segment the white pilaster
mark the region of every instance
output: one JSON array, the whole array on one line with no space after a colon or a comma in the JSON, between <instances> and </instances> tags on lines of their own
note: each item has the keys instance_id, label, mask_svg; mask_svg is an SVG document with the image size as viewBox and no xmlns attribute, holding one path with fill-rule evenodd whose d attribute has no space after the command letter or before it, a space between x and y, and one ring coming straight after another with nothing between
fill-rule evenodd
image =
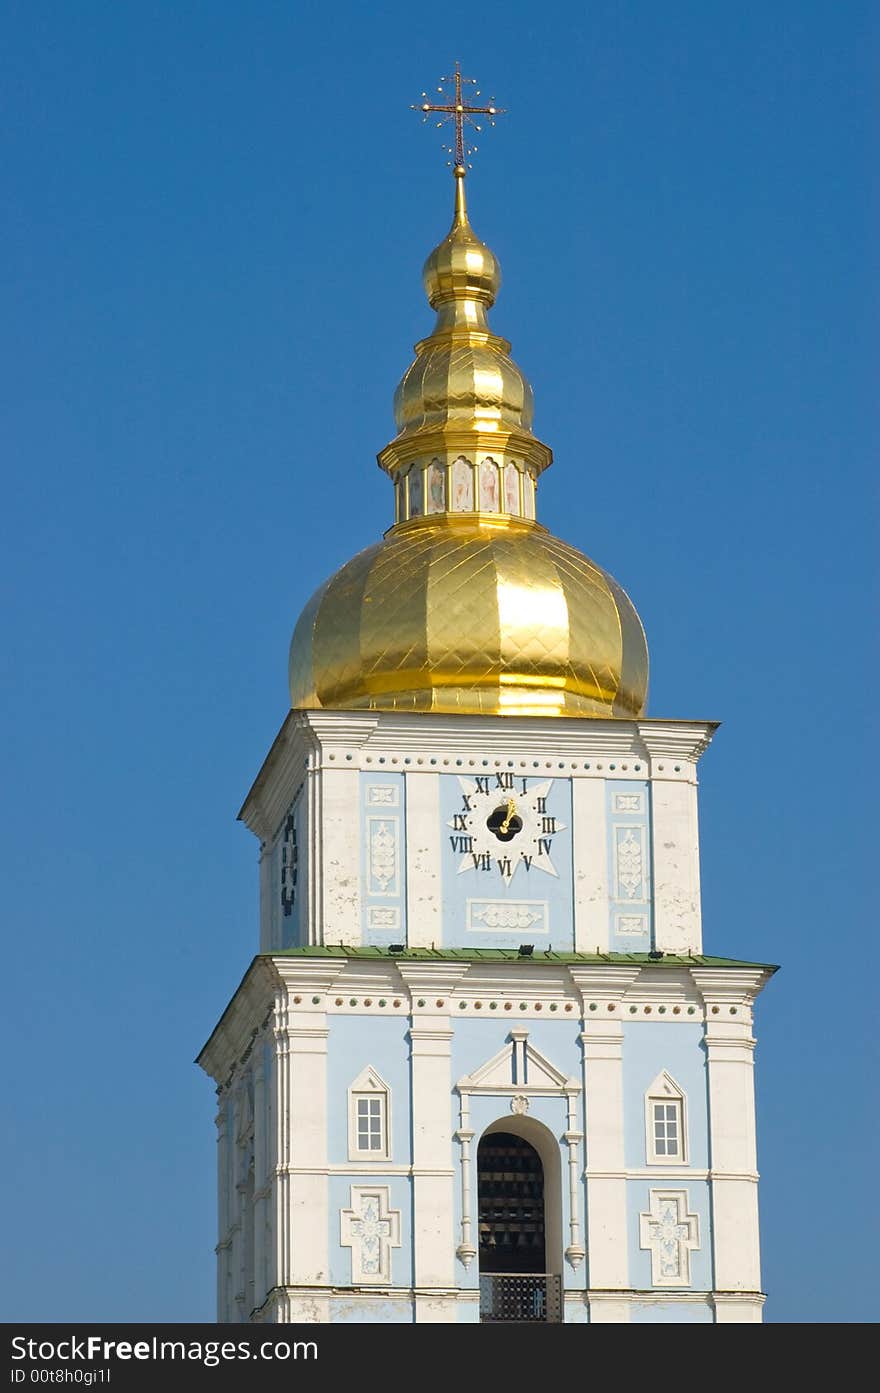
<instances>
[{"instance_id":1,"label":"white pilaster","mask_svg":"<svg viewBox=\"0 0 880 1393\"><path fill-rule=\"evenodd\" d=\"M236 1322L244 1322L250 1313L245 1304L247 1256L245 1245L246 1226L245 1221L246 1188L242 1173L242 1131L247 1110L244 1078L239 1074L235 1095L233 1132L231 1140L232 1168L231 1208L232 1226L231 1266L232 1280L232 1309L229 1318Z\"/></svg>"},{"instance_id":2,"label":"white pilaster","mask_svg":"<svg viewBox=\"0 0 880 1393\"><path fill-rule=\"evenodd\" d=\"M258 1036L254 1048L254 1179L255 1183L253 1224L254 1244L254 1308L261 1307L267 1295L266 1272L266 1214L272 1187L267 1172L266 1085L262 1036Z\"/></svg>"},{"instance_id":3,"label":"white pilaster","mask_svg":"<svg viewBox=\"0 0 880 1393\"><path fill-rule=\"evenodd\" d=\"M763 1294L754 1296L736 1295L715 1292L714 1297L715 1323L762 1323L764 1298Z\"/></svg>"},{"instance_id":4,"label":"white pilaster","mask_svg":"<svg viewBox=\"0 0 880 1393\"><path fill-rule=\"evenodd\" d=\"M690 771L667 779L661 771L652 775L652 853L654 900L654 945L665 952L685 954L702 952L696 769L692 766L679 766Z\"/></svg>"},{"instance_id":5,"label":"white pilaster","mask_svg":"<svg viewBox=\"0 0 880 1393\"><path fill-rule=\"evenodd\" d=\"M353 768L337 768L325 761L321 773L321 834L319 847L323 913L321 942L354 945L361 943L361 904L359 787L359 772Z\"/></svg>"},{"instance_id":6,"label":"white pilaster","mask_svg":"<svg viewBox=\"0 0 880 1393\"><path fill-rule=\"evenodd\" d=\"M573 818L572 842L574 850L574 924L575 950L579 952L607 951L609 943L608 861L607 846L605 780L580 778L572 780Z\"/></svg>"},{"instance_id":7,"label":"white pilaster","mask_svg":"<svg viewBox=\"0 0 880 1393\"><path fill-rule=\"evenodd\" d=\"M284 999L277 1004L273 1032L274 1061L273 1082L275 1093L274 1122L274 1204L272 1212L273 1242L272 1264L276 1289L291 1281L293 1242L291 1225L290 1174L286 1163L291 1142L289 1035L287 1026L288 1012ZM273 1312L271 1319L279 1319Z\"/></svg>"},{"instance_id":8,"label":"white pilaster","mask_svg":"<svg viewBox=\"0 0 880 1393\"><path fill-rule=\"evenodd\" d=\"M439 776L434 773L409 773L406 778L407 920L407 941L409 947L428 947L442 944L441 897L441 852L440 789Z\"/></svg>"},{"instance_id":9,"label":"white pilaster","mask_svg":"<svg viewBox=\"0 0 880 1393\"><path fill-rule=\"evenodd\" d=\"M638 977L639 968L570 967L570 974L583 997L583 1029L581 1035L584 1055L584 1094L586 1107L587 1205L586 1236L589 1287L610 1291L629 1287L623 1109L623 1026L620 1017L620 1001L628 986ZM598 1019L589 1008L590 1000L600 1000L603 1014Z\"/></svg>"},{"instance_id":10,"label":"white pilaster","mask_svg":"<svg viewBox=\"0 0 880 1393\"><path fill-rule=\"evenodd\" d=\"M417 1288L453 1288L455 1284L454 1263L454 1238L449 1221L454 1209L453 1175L451 1170L452 1140L451 1111L451 1031L448 1018L432 1016L426 1025L414 1023L410 1030L413 1157L413 1228L418 1237L414 1254L414 1283ZM425 1298L417 1297L416 1321L435 1318L427 1315Z\"/></svg>"},{"instance_id":11,"label":"white pilaster","mask_svg":"<svg viewBox=\"0 0 880 1393\"><path fill-rule=\"evenodd\" d=\"M457 1285L455 1271L455 1237L450 1221L454 1208L454 1172L452 1168L452 1106L450 993L458 979L468 971L466 965L443 963L399 963L399 971L413 993L410 1053L412 1123L413 1229L418 1238L414 1245L414 1279L417 1323L455 1319L455 1303L449 1298ZM426 1001L424 1009L417 1005L419 999Z\"/></svg>"},{"instance_id":12,"label":"white pilaster","mask_svg":"<svg viewBox=\"0 0 880 1393\"><path fill-rule=\"evenodd\" d=\"M294 1018L288 1031L289 1053L288 1108L293 1127L294 1147L287 1155L287 1165L295 1158L296 1170L289 1178L290 1219L293 1238L292 1257L293 1273L287 1283L327 1285L329 1273L328 1234L326 1075L328 1029L323 1011L304 1013L302 1021Z\"/></svg>"},{"instance_id":13,"label":"white pilaster","mask_svg":"<svg viewBox=\"0 0 880 1393\"><path fill-rule=\"evenodd\" d=\"M716 1319L738 1319L724 1303L724 1294L751 1293L759 1297L761 1288L758 1222L758 1179L756 1156L754 1078L753 1070L755 1041L751 1032L751 1002L769 975L759 969L704 969L691 969L691 975L704 1000L706 1011L705 1033L708 1069L710 1182L712 1191L714 1286L723 1299ZM750 1302L747 1309L754 1312L755 1302Z\"/></svg>"},{"instance_id":14,"label":"white pilaster","mask_svg":"<svg viewBox=\"0 0 880 1393\"><path fill-rule=\"evenodd\" d=\"M222 1095L215 1120L217 1128L218 1240L217 1251L217 1304L218 1320L223 1321L231 1319L231 1314L227 1308L227 1297L229 1282L229 1175L230 1167L226 1101Z\"/></svg>"}]
</instances>

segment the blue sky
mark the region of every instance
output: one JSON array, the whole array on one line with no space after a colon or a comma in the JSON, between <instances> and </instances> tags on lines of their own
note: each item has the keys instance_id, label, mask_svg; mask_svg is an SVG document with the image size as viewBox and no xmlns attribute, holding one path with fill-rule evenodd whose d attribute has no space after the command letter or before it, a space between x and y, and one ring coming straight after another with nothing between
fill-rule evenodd
<instances>
[{"instance_id":1,"label":"blue sky","mask_svg":"<svg viewBox=\"0 0 880 1393\"><path fill-rule=\"evenodd\" d=\"M501 259L505 282L492 318L536 389L536 431L556 453L538 502L542 522L611 571L636 602L652 653L651 715L724 722L700 768L705 950L784 965L759 1001L757 1075L763 1260L768 1322L875 1322L877 1111L874 740L877 667L869 619L876 603L876 294L878 9L866 0L693 0L437 6L268 3L3 3L0 50L3 172L0 573L3 585L3 846L6 1262L0 1265L0 1310L6 1320L202 1321L214 1318L213 1085L192 1063L257 947L257 845L234 816L285 714L287 645L298 612L319 582L391 523L391 490L374 457L392 435L391 392L432 319L419 285L422 259L448 228L452 194L438 136L407 108L458 59L510 112L483 143L469 187L472 223Z\"/></svg>"}]
</instances>

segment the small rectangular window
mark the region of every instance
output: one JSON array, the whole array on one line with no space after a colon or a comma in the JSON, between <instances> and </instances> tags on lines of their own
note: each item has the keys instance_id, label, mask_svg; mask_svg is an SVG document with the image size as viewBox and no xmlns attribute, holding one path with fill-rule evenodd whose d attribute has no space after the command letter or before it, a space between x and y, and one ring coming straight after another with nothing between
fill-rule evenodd
<instances>
[{"instance_id":1,"label":"small rectangular window","mask_svg":"<svg viewBox=\"0 0 880 1393\"><path fill-rule=\"evenodd\" d=\"M361 1097L356 1099L357 1151L380 1153L385 1151L385 1101L383 1097Z\"/></svg>"},{"instance_id":2,"label":"small rectangular window","mask_svg":"<svg viewBox=\"0 0 880 1393\"><path fill-rule=\"evenodd\" d=\"M680 1101L672 1102L654 1102L653 1107L653 1131L654 1153L657 1158L667 1158L678 1159L680 1155Z\"/></svg>"}]
</instances>

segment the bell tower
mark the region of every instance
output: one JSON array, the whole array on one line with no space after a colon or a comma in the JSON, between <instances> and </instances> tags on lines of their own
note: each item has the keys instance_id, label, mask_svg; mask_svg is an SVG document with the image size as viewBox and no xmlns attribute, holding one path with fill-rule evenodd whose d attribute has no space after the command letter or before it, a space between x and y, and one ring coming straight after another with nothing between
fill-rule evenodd
<instances>
[{"instance_id":1,"label":"bell tower","mask_svg":"<svg viewBox=\"0 0 880 1393\"><path fill-rule=\"evenodd\" d=\"M472 229L466 204L466 124L501 114L493 102L478 104L457 67L448 87L416 109L454 123L452 227L424 263L423 283L436 319L395 391L396 435L377 457L394 490L390 529L320 586L295 624L289 659L291 708L239 813L260 844L260 949L198 1059L218 1087L218 1320L286 1322L749 1322L761 1320L753 1061L753 1005L774 967L703 954L696 768L716 723L647 716L648 648L635 606L614 578L538 521L538 484L553 455L533 433L532 388L487 320L501 284L498 260Z\"/></svg>"}]
</instances>

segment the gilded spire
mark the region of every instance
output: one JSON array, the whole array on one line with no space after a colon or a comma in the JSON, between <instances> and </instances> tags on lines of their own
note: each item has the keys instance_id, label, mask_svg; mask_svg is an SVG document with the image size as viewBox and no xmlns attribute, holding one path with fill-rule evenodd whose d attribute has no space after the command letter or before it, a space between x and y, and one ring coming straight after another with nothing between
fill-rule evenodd
<instances>
[{"instance_id":1,"label":"gilded spire","mask_svg":"<svg viewBox=\"0 0 880 1393\"><path fill-rule=\"evenodd\" d=\"M492 251L475 233L469 220L466 197L466 157L475 150L464 142L464 129L482 112L492 119L502 111L493 104L478 106L463 100L461 72L456 64L455 89L446 103L424 102L416 107L425 117L434 112L455 123L455 142L447 148L453 160L454 202L451 229L423 264L423 285L437 319L430 335L415 345L415 358L395 391L394 410L398 433L377 458L395 483L397 524L438 513L500 514L534 521L536 480L552 460L552 451L532 434L533 398L531 385L510 356L510 342L492 333L487 318L501 284L500 264Z\"/></svg>"}]
</instances>

